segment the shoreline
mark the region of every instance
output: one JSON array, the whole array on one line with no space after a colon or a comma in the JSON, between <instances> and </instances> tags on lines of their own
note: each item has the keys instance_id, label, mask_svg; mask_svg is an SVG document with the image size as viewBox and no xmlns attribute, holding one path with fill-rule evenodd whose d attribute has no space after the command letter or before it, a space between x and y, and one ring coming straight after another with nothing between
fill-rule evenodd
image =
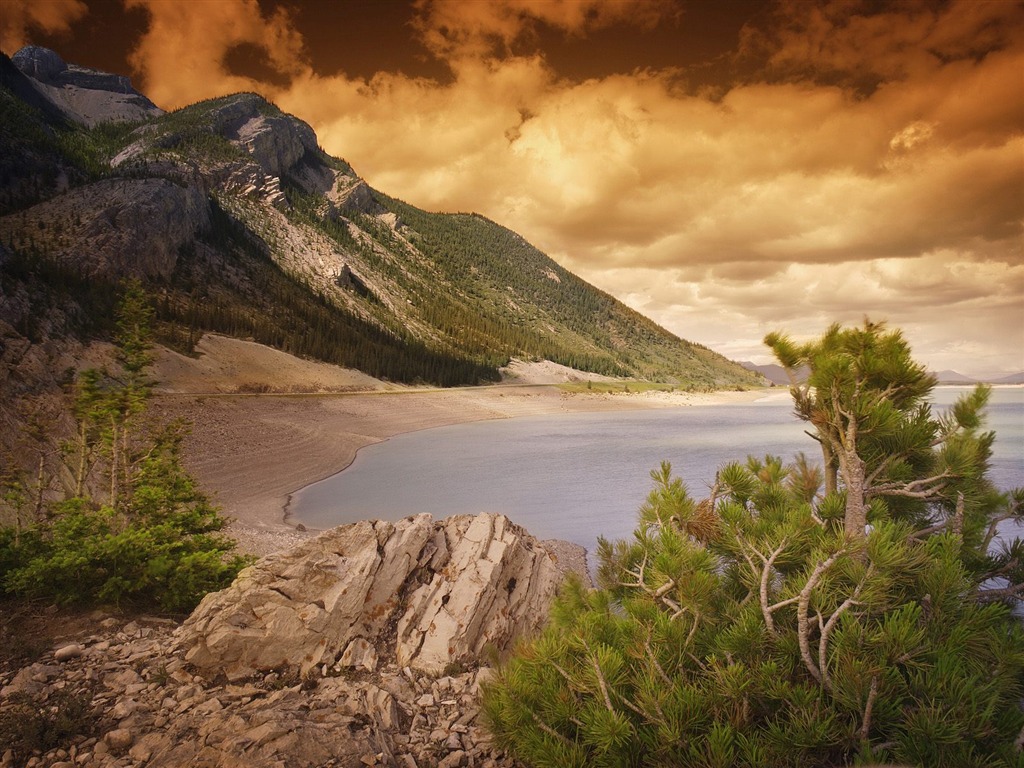
<instances>
[{"instance_id":1,"label":"shoreline","mask_svg":"<svg viewBox=\"0 0 1024 768\"><path fill-rule=\"evenodd\" d=\"M394 389L339 393L290 393L242 394L171 391L158 392L154 404L164 418L184 417L194 425L185 445L185 465L231 522L226 532L238 541L240 550L263 556L318 533L292 518L288 508L294 492L349 468L361 448L403 434L439 427L494 419L607 411L642 410L752 402L785 391L780 388L702 393L652 391L620 394L567 392L554 385L512 385L443 389Z\"/></svg>"}]
</instances>

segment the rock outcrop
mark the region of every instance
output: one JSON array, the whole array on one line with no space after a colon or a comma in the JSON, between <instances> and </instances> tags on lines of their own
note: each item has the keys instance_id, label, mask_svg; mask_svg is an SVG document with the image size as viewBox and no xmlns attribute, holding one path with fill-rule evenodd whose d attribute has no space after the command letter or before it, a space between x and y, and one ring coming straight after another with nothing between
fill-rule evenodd
<instances>
[{"instance_id":1,"label":"rock outcrop","mask_svg":"<svg viewBox=\"0 0 1024 768\"><path fill-rule=\"evenodd\" d=\"M186 660L204 674L237 680L272 669L293 669L302 675L315 668L373 667L376 659L431 674L478 661L485 647L504 650L518 637L539 630L563 575L553 555L537 540L502 516L488 514L435 521L428 515L418 515L398 522L366 521L330 530L288 551L270 555L242 572L230 588L207 596L182 627L176 644Z\"/></svg>"},{"instance_id":2,"label":"rock outcrop","mask_svg":"<svg viewBox=\"0 0 1024 768\"><path fill-rule=\"evenodd\" d=\"M28 765L34 768L177 768L188 765L233 768L360 768L373 765L406 768L522 768L493 744L480 715L480 689L493 673L483 658L485 645L500 653L516 638L540 628L564 572L582 566L572 544L540 542L502 516L488 514L435 521L427 514L396 522L363 522L335 529L263 559L243 572L230 588L208 596L181 627L166 619L95 617L92 629L64 639L31 663L18 666L0 663L0 768ZM39 749L30 725L56 716L63 716L62 742Z\"/></svg>"}]
</instances>

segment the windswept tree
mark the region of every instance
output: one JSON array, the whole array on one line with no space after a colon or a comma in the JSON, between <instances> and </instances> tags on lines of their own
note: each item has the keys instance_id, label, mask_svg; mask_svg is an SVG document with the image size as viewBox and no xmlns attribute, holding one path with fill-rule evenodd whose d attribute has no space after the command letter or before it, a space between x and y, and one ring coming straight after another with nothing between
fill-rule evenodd
<instances>
[{"instance_id":1,"label":"windswept tree","mask_svg":"<svg viewBox=\"0 0 1024 768\"><path fill-rule=\"evenodd\" d=\"M812 423L835 479L821 495L821 473L801 455L790 465L776 457L751 458L721 467L709 498L697 502L666 465L651 474L655 482L631 541L600 543L599 589L589 593L576 582L567 586L543 635L517 649L485 693L485 711L498 741L532 766L822 766L879 763L957 768L1021 765L1024 724L1024 628L1011 611L1024 583L1019 543L988 553L997 521L1021 514L1024 490L1001 495L984 479L992 436L981 431L984 388L961 400L945 415L933 417L926 398L935 382L912 359L900 335L868 323L861 330L830 329L822 340L800 349L780 336L770 337L792 368L808 365L813 383L793 387L798 413ZM850 486L859 494L859 508L849 505Z\"/></svg>"},{"instance_id":2,"label":"windswept tree","mask_svg":"<svg viewBox=\"0 0 1024 768\"><path fill-rule=\"evenodd\" d=\"M825 477L825 496L834 508L833 494L843 501L843 531L852 542L862 541L872 521L889 517L909 522L920 537L948 529L958 534L965 543L965 559L983 575L1000 575L1020 567L1018 548L1003 556L988 552L999 523L1022 512L1013 495L1001 494L986 478L995 434L982 429L991 389L983 384L961 397L946 414L935 416L930 401L937 380L912 358L910 348L899 330L888 330L884 324L865 320L861 327L831 326L820 339L798 345L783 333L770 333L764 340L789 375L796 415L814 428L810 434L821 446ZM1014 584L1018 597L1024 586Z\"/></svg>"}]
</instances>

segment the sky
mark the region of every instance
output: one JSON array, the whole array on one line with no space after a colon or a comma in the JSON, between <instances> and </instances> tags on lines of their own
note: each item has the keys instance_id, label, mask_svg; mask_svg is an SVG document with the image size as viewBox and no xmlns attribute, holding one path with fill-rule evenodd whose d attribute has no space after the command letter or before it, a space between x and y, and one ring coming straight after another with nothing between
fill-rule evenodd
<instances>
[{"instance_id":1,"label":"sky","mask_svg":"<svg viewBox=\"0 0 1024 768\"><path fill-rule=\"evenodd\" d=\"M678 334L737 360L772 362L761 340L772 329L811 339L832 324L882 320L903 330L917 358L932 368L986 377L1024 370L1024 3L1006 0L327 0L0 0L0 49L10 55L27 42L54 48L68 61L129 75L134 85L165 110L241 90L258 92L311 125L328 153L344 158L375 188L430 211L476 211L516 231L567 268Z\"/></svg>"}]
</instances>

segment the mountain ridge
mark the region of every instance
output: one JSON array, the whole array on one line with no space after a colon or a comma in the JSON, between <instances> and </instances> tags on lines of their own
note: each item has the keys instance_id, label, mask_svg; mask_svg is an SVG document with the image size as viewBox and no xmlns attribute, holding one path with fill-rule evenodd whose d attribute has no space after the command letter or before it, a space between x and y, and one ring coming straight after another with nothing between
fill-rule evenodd
<instances>
[{"instance_id":1,"label":"mountain ridge","mask_svg":"<svg viewBox=\"0 0 1024 768\"><path fill-rule=\"evenodd\" d=\"M966 385L982 383L998 385L1017 385L1024 384L1024 371L1000 377L981 378L968 376L953 370L932 371L939 385ZM748 361L743 361L739 364L749 370L759 373L775 386L789 386L790 382L784 368L777 364L758 364ZM798 378L801 382L806 375L801 374Z\"/></svg>"},{"instance_id":2,"label":"mountain ridge","mask_svg":"<svg viewBox=\"0 0 1024 768\"><path fill-rule=\"evenodd\" d=\"M24 82L43 69L46 79L75 67L37 50L2 62L4 127L0 142L8 161L0 188L0 254L6 270L5 295L22 294L0 317L13 330L31 338L34 313L46 318L47 333L102 334L104 298L124 276L143 279L156 302L160 342L188 351L204 331L249 338L288 352L350 367L393 381L463 384L492 380L511 359L548 360L592 373L657 380L692 390L757 386L764 381L705 347L682 340L561 267L514 232L477 214L428 213L373 189L345 162L322 151L311 127L255 94L237 94L200 102L170 113L125 114L119 100L105 114L75 115L75 103L107 103L73 91L111 89L142 103L125 79L92 72L84 81L61 83L65 98L48 110L33 103L53 96L36 81L26 102ZM52 306L63 302L81 311L62 314ZM100 287L86 297L83 280Z\"/></svg>"}]
</instances>

